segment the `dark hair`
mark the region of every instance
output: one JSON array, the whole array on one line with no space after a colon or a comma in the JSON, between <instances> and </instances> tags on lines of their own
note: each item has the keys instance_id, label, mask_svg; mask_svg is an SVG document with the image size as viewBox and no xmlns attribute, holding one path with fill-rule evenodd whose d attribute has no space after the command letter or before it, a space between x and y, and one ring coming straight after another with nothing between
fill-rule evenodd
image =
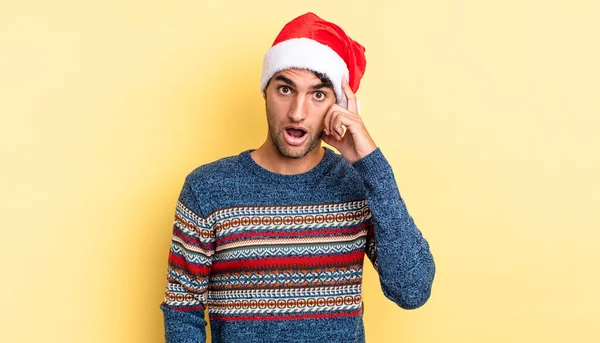
<instances>
[{"instance_id":1,"label":"dark hair","mask_svg":"<svg viewBox=\"0 0 600 343\"><path fill-rule=\"evenodd\" d=\"M333 83L332 82L325 74L311 70L315 76L317 76L324 85L329 88L334 89Z\"/></svg>"},{"instance_id":2,"label":"dark hair","mask_svg":"<svg viewBox=\"0 0 600 343\"><path fill-rule=\"evenodd\" d=\"M334 87L332 82L329 77L328 77L323 73L318 72L313 70L310 70L316 77L320 79L320 80L325 86L331 88L333 91L334 89ZM265 89L267 88L272 78L270 78L265 87ZM337 101L337 97L334 90L334 97L336 98L336 103Z\"/></svg>"}]
</instances>

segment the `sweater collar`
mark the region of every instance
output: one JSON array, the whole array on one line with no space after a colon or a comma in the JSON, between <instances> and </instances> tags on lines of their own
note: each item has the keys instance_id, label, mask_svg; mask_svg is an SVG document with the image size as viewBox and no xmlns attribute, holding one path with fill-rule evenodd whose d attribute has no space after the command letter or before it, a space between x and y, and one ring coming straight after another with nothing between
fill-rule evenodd
<instances>
[{"instance_id":1,"label":"sweater collar","mask_svg":"<svg viewBox=\"0 0 600 343\"><path fill-rule=\"evenodd\" d=\"M310 170L306 172L298 174L281 174L273 172L264 168L254 161L250 153L256 149L249 149L239 154L240 161L245 169L266 180L278 183L308 183L317 181L325 172L334 160L335 152L329 148L323 146L325 153L320 162Z\"/></svg>"}]
</instances>

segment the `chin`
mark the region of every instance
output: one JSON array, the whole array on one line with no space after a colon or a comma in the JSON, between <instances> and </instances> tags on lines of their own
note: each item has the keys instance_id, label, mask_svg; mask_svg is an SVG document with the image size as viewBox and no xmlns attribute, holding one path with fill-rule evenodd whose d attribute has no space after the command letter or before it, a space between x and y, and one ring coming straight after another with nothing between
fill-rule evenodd
<instances>
[{"instance_id":1,"label":"chin","mask_svg":"<svg viewBox=\"0 0 600 343\"><path fill-rule=\"evenodd\" d=\"M278 139L273 143L282 156L289 158L299 159L305 156L313 150L320 145L318 140L316 141L311 138L313 137L308 137L306 142L300 146L292 146L288 145L284 138ZM282 137L284 133L283 132L277 137Z\"/></svg>"}]
</instances>

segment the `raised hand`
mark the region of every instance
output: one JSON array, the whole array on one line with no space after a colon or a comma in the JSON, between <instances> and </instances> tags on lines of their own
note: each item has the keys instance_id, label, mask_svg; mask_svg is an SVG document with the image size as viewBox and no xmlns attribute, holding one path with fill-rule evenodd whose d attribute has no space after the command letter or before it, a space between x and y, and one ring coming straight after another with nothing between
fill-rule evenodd
<instances>
[{"instance_id":1,"label":"raised hand","mask_svg":"<svg viewBox=\"0 0 600 343\"><path fill-rule=\"evenodd\" d=\"M369 134L361 118L358 113L358 108L356 98L349 85L345 77L343 77L342 84L343 89L348 105L347 109L337 104L333 104L329 109L324 118L325 129L325 133L322 137L323 141L337 149L348 162L352 163L366 156L378 148ZM346 127L345 133L343 127Z\"/></svg>"}]
</instances>

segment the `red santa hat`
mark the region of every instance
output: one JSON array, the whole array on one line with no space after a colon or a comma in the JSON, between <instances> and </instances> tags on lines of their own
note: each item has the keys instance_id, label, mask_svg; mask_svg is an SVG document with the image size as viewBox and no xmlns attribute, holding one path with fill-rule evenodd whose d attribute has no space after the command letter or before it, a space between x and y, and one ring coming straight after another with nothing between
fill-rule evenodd
<instances>
[{"instance_id":1,"label":"red santa hat","mask_svg":"<svg viewBox=\"0 0 600 343\"><path fill-rule=\"evenodd\" d=\"M365 48L357 42L353 40L338 26L322 19L313 13L309 12L294 19L285 25L264 57L261 76L261 93L265 89L269 81L275 73L290 68L307 69L325 74L333 83L338 105L347 107L342 87L342 75L346 77L353 92L357 91L366 67Z\"/></svg>"}]
</instances>

